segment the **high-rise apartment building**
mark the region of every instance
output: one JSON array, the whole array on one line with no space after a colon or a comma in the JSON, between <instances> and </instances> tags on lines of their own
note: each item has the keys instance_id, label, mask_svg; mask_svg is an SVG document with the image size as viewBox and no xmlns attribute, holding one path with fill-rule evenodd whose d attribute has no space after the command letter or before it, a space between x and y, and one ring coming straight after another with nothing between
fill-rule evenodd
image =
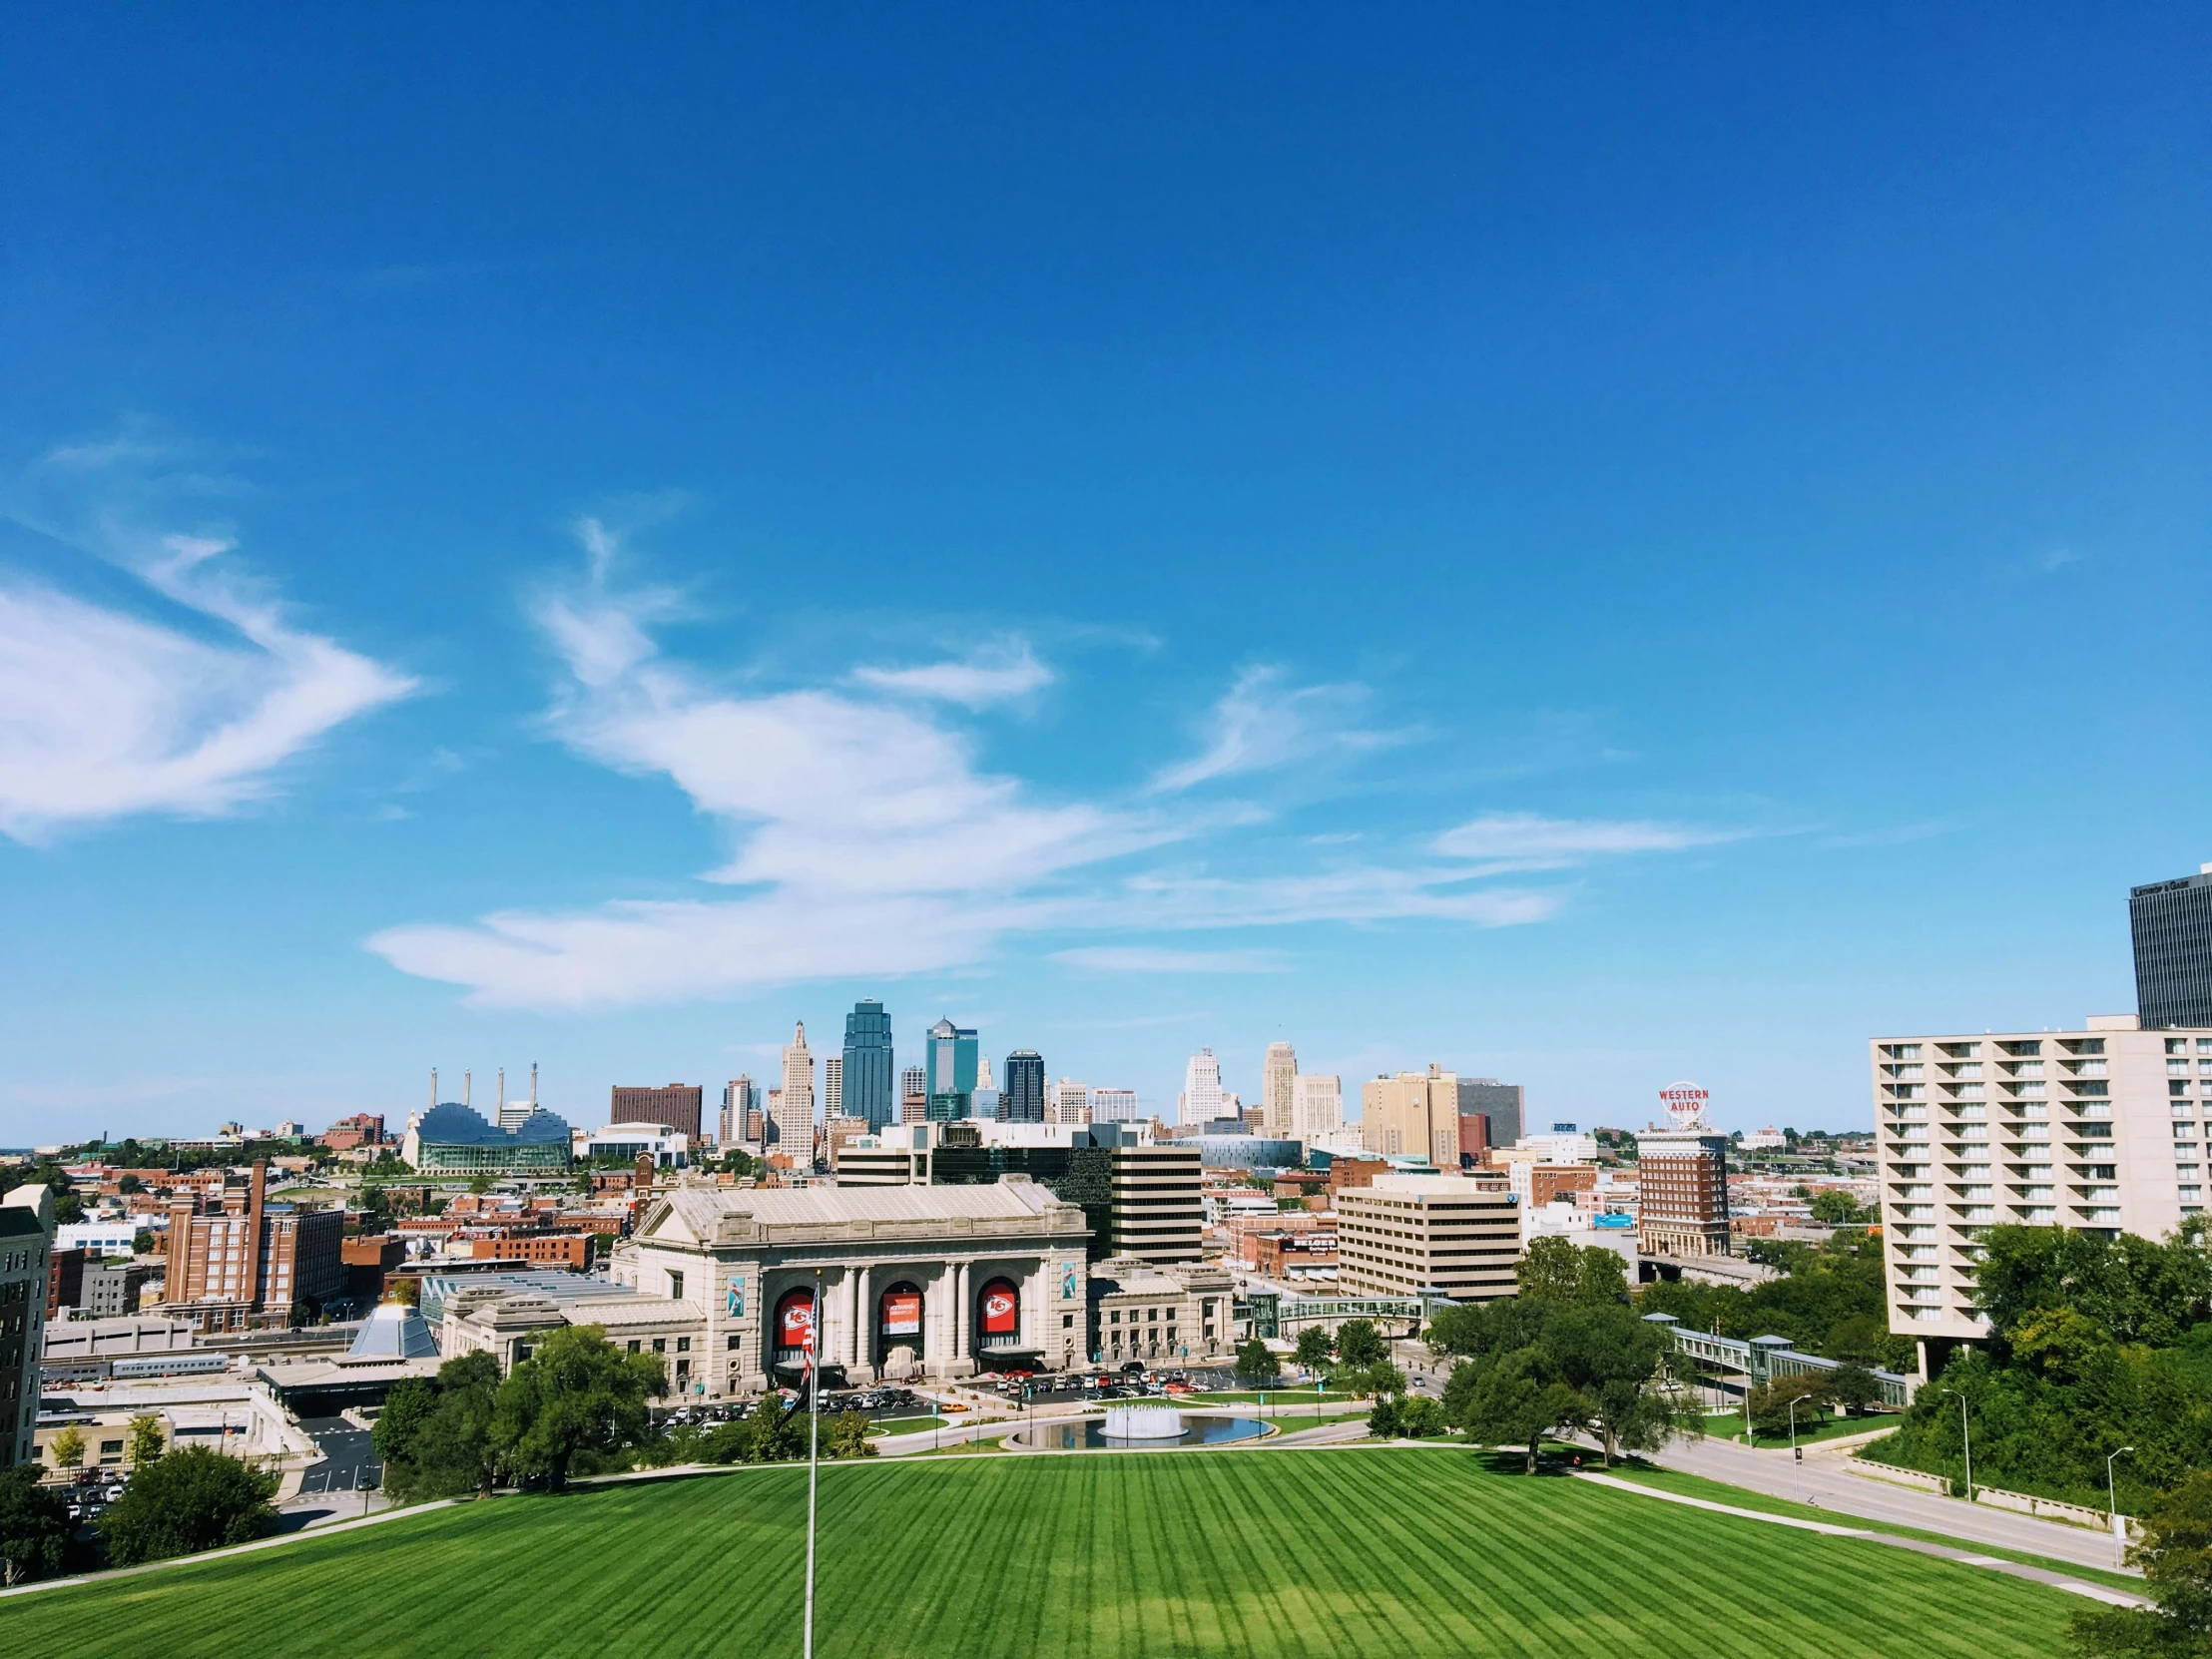
<instances>
[{"instance_id":1,"label":"high-rise apartment building","mask_svg":"<svg viewBox=\"0 0 2212 1659\"><path fill-rule=\"evenodd\" d=\"M816 1122L815 1061L807 1045L804 1023L798 1022L792 1043L784 1049L782 1061L783 1087L771 1108L778 1130L778 1150L792 1159L794 1168L804 1171L812 1166Z\"/></svg>"},{"instance_id":2,"label":"high-rise apartment building","mask_svg":"<svg viewBox=\"0 0 2212 1659\"><path fill-rule=\"evenodd\" d=\"M2212 1027L2212 864L2204 864L2198 875L2133 887L2129 903L2140 1025L2144 1029Z\"/></svg>"},{"instance_id":3,"label":"high-rise apartment building","mask_svg":"<svg viewBox=\"0 0 2212 1659\"><path fill-rule=\"evenodd\" d=\"M1263 1064L1263 1081L1261 1097L1263 1133L1276 1138L1295 1138L1295 1086L1298 1070L1295 1050L1289 1042L1274 1042L1268 1047Z\"/></svg>"},{"instance_id":4,"label":"high-rise apartment building","mask_svg":"<svg viewBox=\"0 0 2212 1659\"><path fill-rule=\"evenodd\" d=\"M971 1096L970 1116L978 1119L995 1121L1002 1117L1001 1094L994 1077L989 1056L978 1054L975 1088Z\"/></svg>"},{"instance_id":5,"label":"high-rise apartment building","mask_svg":"<svg viewBox=\"0 0 2212 1659\"><path fill-rule=\"evenodd\" d=\"M1345 1296L1412 1296L1435 1291L1456 1301L1485 1303L1515 1294L1515 1267L1522 1253L1519 1208L1504 1182L1451 1175L1378 1174L1367 1185L1344 1188L1335 1195L1340 1289Z\"/></svg>"},{"instance_id":6,"label":"high-rise apartment building","mask_svg":"<svg viewBox=\"0 0 2212 1659\"><path fill-rule=\"evenodd\" d=\"M821 1109L824 1121L844 1115L843 1098L843 1063L841 1054L825 1056L821 1062L822 1072Z\"/></svg>"},{"instance_id":7,"label":"high-rise apartment building","mask_svg":"<svg viewBox=\"0 0 2212 1659\"><path fill-rule=\"evenodd\" d=\"M1459 1111L1460 1116L1482 1115L1487 1118L1487 1145L1494 1147L1511 1147L1524 1133L1524 1086L1504 1084L1493 1078L1463 1078L1458 1079Z\"/></svg>"},{"instance_id":8,"label":"high-rise apartment building","mask_svg":"<svg viewBox=\"0 0 2212 1659\"><path fill-rule=\"evenodd\" d=\"M1047 1088L1047 1120L1058 1125L1081 1126L1091 1122L1090 1090L1086 1084L1064 1077Z\"/></svg>"},{"instance_id":9,"label":"high-rise apartment building","mask_svg":"<svg viewBox=\"0 0 2212 1659\"><path fill-rule=\"evenodd\" d=\"M1977 1305L1973 1275L1984 1229L1995 1224L2045 1225L2161 1239L2203 1208L2205 1134L2212 1115L2212 1027L2141 1030L2137 1016L2092 1017L2081 1030L1878 1038L1870 1045L1892 1332L1926 1339L1981 1339L1989 1332Z\"/></svg>"},{"instance_id":10,"label":"high-rise apartment building","mask_svg":"<svg viewBox=\"0 0 2212 1659\"><path fill-rule=\"evenodd\" d=\"M1227 1109L1219 1062L1210 1048L1203 1048L1198 1054L1191 1056L1187 1064L1185 1086L1178 1099L1178 1122L1182 1125L1202 1125L1220 1118Z\"/></svg>"},{"instance_id":11,"label":"high-rise apartment building","mask_svg":"<svg viewBox=\"0 0 2212 1659\"><path fill-rule=\"evenodd\" d=\"M950 1121L972 1117L979 1067L979 1050L976 1030L958 1027L942 1018L928 1030L925 1049L927 1116L932 1121Z\"/></svg>"},{"instance_id":12,"label":"high-rise apartment building","mask_svg":"<svg viewBox=\"0 0 2212 1659\"><path fill-rule=\"evenodd\" d=\"M1638 1135L1638 1249L1646 1254L1685 1257L1731 1253L1731 1227L1726 1178L1727 1136L1701 1127L1647 1131Z\"/></svg>"},{"instance_id":13,"label":"high-rise apartment building","mask_svg":"<svg viewBox=\"0 0 2212 1659\"><path fill-rule=\"evenodd\" d=\"M1301 1074L1294 1078L1292 1122L1290 1136L1310 1146L1325 1136L1343 1127L1341 1077L1331 1074Z\"/></svg>"},{"instance_id":14,"label":"high-rise apartment building","mask_svg":"<svg viewBox=\"0 0 2212 1659\"><path fill-rule=\"evenodd\" d=\"M1047 1120L1045 1093L1045 1065L1037 1051L1022 1049L1008 1054L1004 1064L998 1114L998 1121L1041 1123Z\"/></svg>"},{"instance_id":15,"label":"high-rise apartment building","mask_svg":"<svg viewBox=\"0 0 2212 1659\"><path fill-rule=\"evenodd\" d=\"M891 1021L880 1001L863 999L846 1015L842 1064L842 1105L846 1114L864 1118L876 1130L898 1120L898 1096L894 1086L894 1066Z\"/></svg>"},{"instance_id":16,"label":"high-rise apartment building","mask_svg":"<svg viewBox=\"0 0 2212 1659\"><path fill-rule=\"evenodd\" d=\"M747 1074L741 1074L726 1085L723 1095L720 1123L720 1143L725 1148L759 1144L758 1129L749 1125L748 1113L757 1111L761 1103L759 1088Z\"/></svg>"},{"instance_id":17,"label":"high-rise apartment building","mask_svg":"<svg viewBox=\"0 0 2212 1659\"><path fill-rule=\"evenodd\" d=\"M674 1083L658 1088L639 1086L613 1086L609 1123L641 1123L665 1125L696 1143L700 1137L704 1098L704 1086Z\"/></svg>"},{"instance_id":18,"label":"high-rise apartment building","mask_svg":"<svg viewBox=\"0 0 2212 1659\"><path fill-rule=\"evenodd\" d=\"M1424 1073L1403 1072L1371 1080L1363 1086L1362 1143L1366 1150L1383 1156L1423 1156L1439 1170L1455 1170L1459 1167L1458 1078L1432 1063Z\"/></svg>"},{"instance_id":19,"label":"high-rise apartment building","mask_svg":"<svg viewBox=\"0 0 2212 1659\"><path fill-rule=\"evenodd\" d=\"M1137 1120L1141 1114L1139 1098L1135 1090L1110 1088L1093 1088L1089 1095L1090 1121L1095 1124L1130 1122Z\"/></svg>"},{"instance_id":20,"label":"high-rise apartment building","mask_svg":"<svg viewBox=\"0 0 2212 1659\"><path fill-rule=\"evenodd\" d=\"M0 1468L33 1460L33 1435L40 1404L41 1362L55 1231L54 1194L45 1183L34 1180L15 1187L0 1200Z\"/></svg>"}]
</instances>

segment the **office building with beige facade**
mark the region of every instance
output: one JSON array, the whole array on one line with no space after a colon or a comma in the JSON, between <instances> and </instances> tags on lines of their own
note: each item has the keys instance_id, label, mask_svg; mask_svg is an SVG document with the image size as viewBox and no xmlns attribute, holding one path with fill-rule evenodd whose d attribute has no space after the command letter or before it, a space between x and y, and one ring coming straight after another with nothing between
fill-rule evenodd
<instances>
[{"instance_id":1,"label":"office building with beige facade","mask_svg":"<svg viewBox=\"0 0 2212 1659\"><path fill-rule=\"evenodd\" d=\"M1459 1168L1458 1078L1432 1063L1425 1073L1405 1072L1377 1078L1363 1084L1361 1133L1364 1150L1385 1157L1425 1157L1439 1171Z\"/></svg>"},{"instance_id":2,"label":"office building with beige facade","mask_svg":"<svg viewBox=\"0 0 2212 1659\"><path fill-rule=\"evenodd\" d=\"M1457 1301L1483 1303L1515 1294L1514 1271L1522 1251L1519 1207L1503 1180L1440 1175L1378 1174L1365 1186L1347 1186L1336 1194L1340 1292L1347 1296L1411 1296L1435 1292Z\"/></svg>"},{"instance_id":3,"label":"office building with beige facade","mask_svg":"<svg viewBox=\"0 0 2212 1659\"><path fill-rule=\"evenodd\" d=\"M1976 1303L1973 1275L1986 1228L2004 1223L2163 1238L2203 1208L2205 1131L2212 1114L2212 1029L2139 1029L2135 1015L2093 1017L2080 1030L1880 1037L1870 1044L1892 1332L1921 1339L1925 1375L1928 1339L1986 1339L1989 1324Z\"/></svg>"}]
</instances>

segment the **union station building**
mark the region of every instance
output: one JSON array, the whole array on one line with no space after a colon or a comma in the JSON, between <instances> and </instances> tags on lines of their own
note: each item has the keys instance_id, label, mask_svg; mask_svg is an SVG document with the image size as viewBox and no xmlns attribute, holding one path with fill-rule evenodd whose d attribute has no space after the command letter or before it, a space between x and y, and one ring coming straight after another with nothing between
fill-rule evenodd
<instances>
[{"instance_id":1,"label":"union station building","mask_svg":"<svg viewBox=\"0 0 2212 1659\"><path fill-rule=\"evenodd\" d=\"M952 1381L984 1372L1077 1370L1090 1361L1216 1359L1233 1351L1229 1275L1194 1263L1162 1267L1129 1259L1088 1264L1085 1212L1020 1174L990 1185L768 1189L683 1184L654 1197L634 1236L614 1248L609 1280L558 1299L485 1290L456 1297L443 1308L441 1352L491 1351L510 1367L556 1326L598 1324L617 1345L664 1356L673 1393L722 1399L799 1382L820 1287L822 1365L828 1386L858 1385L882 1380ZM1100 1313L1111 1313L1111 1341Z\"/></svg>"}]
</instances>

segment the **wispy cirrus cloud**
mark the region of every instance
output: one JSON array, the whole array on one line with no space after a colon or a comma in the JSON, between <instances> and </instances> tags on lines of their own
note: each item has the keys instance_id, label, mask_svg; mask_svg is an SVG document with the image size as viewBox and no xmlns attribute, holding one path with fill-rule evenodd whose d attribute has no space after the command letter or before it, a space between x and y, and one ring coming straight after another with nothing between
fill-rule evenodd
<instances>
[{"instance_id":1,"label":"wispy cirrus cloud","mask_svg":"<svg viewBox=\"0 0 2212 1659\"><path fill-rule=\"evenodd\" d=\"M1203 728L1207 744L1199 754L1157 773L1150 786L1154 793L1176 793L1219 779L1271 770L1325 756L1372 753L1413 740L1416 732L1376 730L1360 723L1374 696L1368 687L1352 683L1298 686L1277 666L1249 667L1209 713Z\"/></svg>"},{"instance_id":2,"label":"wispy cirrus cloud","mask_svg":"<svg viewBox=\"0 0 2212 1659\"><path fill-rule=\"evenodd\" d=\"M1014 641L963 659L896 669L868 666L856 669L852 677L857 684L876 691L978 709L1026 697L1052 683L1053 672L1037 659L1026 641Z\"/></svg>"},{"instance_id":3,"label":"wispy cirrus cloud","mask_svg":"<svg viewBox=\"0 0 2212 1659\"><path fill-rule=\"evenodd\" d=\"M284 607L236 569L234 538L220 530L163 527L226 487L173 449L130 435L52 450L8 491L7 518L127 571L146 602L143 613L92 602L47 584L0 577L0 831L25 842L43 840L71 827L147 813L214 818L275 793L278 771L337 727L416 690L415 680L291 622Z\"/></svg>"},{"instance_id":4,"label":"wispy cirrus cloud","mask_svg":"<svg viewBox=\"0 0 2212 1659\"><path fill-rule=\"evenodd\" d=\"M1093 972L1234 974L1281 971L1289 958L1274 949L1204 944L1200 934L1317 923L1363 925L1421 919L1498 929L1546 921L1567 901L1561 889L1484 883L1488 867L1551 868L1605 851L1699 843L1725 834L1656 825L1593 825L1506 815L1473 820L1404 861L1337 835L1299 844L1292 867L1258 875L1197 860L1196 843L1232 837L1253 823L1234 801L1208 811L1162 804L1161 793L1320 754L1378 749L1405 738L1362 726L1360 687L1295 687L1276 670L1248 672L1214 713L1208 751L1120 798L1050 799L1021 779L989 771L959 715L1040 688L1052 675L1027 644L1004 644L988 656L916 667L865 665L823 685L761 690L756 678L725 680L663 652L662 626L691 615L678 593L618 583L620 538L588 520L578 530L589 560L583 578L546 591L530 611L559 664L545 719L547 733L582 758L627 774L670 782L728 835L729 856L701 877L723 893L413 923L381 930L367 943L402 971L462 986L477 1005L586 1009L717 996L811 979L969 970L1005 958L1008 940L1055 935L1054 960Z\"/></svg>"},{"instance_id":5,"label":"wispy cirrus cloud","mask_svg":"<svg viewBox=\"0 0 2212 1659\"><path fill-rule=\"evenodd\" d=\"M1745 839L1752 831L1645 821L1561 820L1523 813L1488 814L1441 833L1431 843L1432 849L1445 856L1475 861L1477 874L1557 869L1602 857L1675 851Z\"/></svg>"}]
</instances>

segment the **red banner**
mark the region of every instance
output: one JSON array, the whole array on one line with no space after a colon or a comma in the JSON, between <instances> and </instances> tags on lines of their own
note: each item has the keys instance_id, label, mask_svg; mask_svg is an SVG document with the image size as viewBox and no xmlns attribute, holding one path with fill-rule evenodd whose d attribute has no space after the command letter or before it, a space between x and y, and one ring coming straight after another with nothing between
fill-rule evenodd
<instances>
[{"instance_id":1,"label":"red banner","mask_svg":"<svg viewBox=\"0 0 2212 1659\"><path fill-rule=\"evenodd\" d=\"M811 1293L795 1292L788 1295L780 1305L777 1318L778 1346L782 1349L813 1349L815 1314Z\"/></svg>"},{"instance_id":2,"label":"red banner","mask_svg":"<svg viewBox=\"0 0 2212 1659\"><path fill-rule=\"evenodd\" d=\"M1018 1293L1010 1281L996 1280L985 1286L982 1298L982 1331L985 1336L1014 1335L1018 1333L1019 1315Z\"/></svg>"},{"instance_id":3,"label":"red banner","mask_svg":"<svg viewBox=\"0 0 2212 1659\"><path fill-rule=\"evenodd\" d=\"M902 1285L885 1292L880 1301L879 1328L882 1335L889 1337L912 1337L921 1334L922 1296L916 1289Z\"/></svg>"}]
</instances>

